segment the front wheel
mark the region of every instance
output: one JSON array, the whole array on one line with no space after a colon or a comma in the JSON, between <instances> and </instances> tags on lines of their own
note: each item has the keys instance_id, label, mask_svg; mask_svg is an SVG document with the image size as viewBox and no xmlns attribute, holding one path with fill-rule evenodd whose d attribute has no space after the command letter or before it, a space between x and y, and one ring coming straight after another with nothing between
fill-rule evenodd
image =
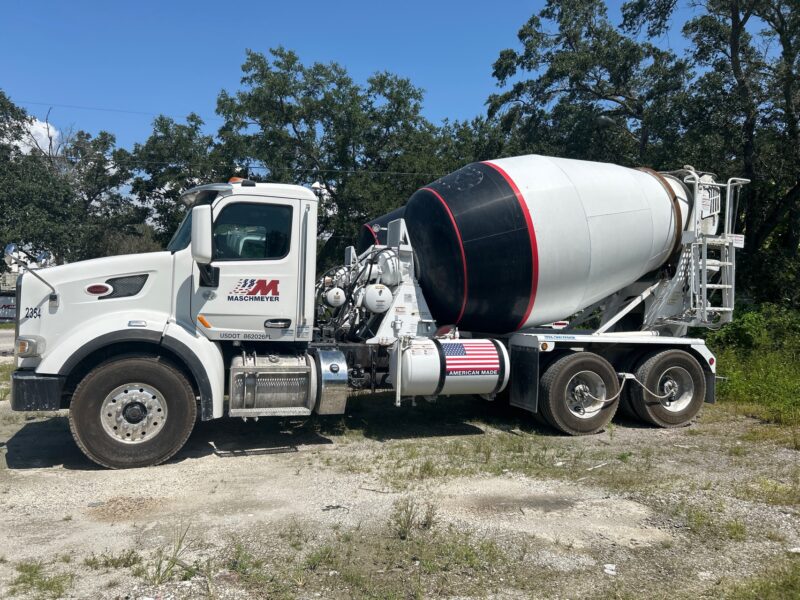
<instances>
[{"instance_id":1,"label":"front wheel","mask_svg":"<svg viewBox=\"0 0 800 600\"><path fill-rule=\"evenodd\" d=\"M195 395L189 382L181 372L171 365L156 357L135 357L109 361L92 370L76 388L70 407L70 427L76 443L88 458L101 465L110 468L129 468L156 465L170 458L184 445L192 430L197 414Z\"/></svg>"},{"instance_id":2,"label":"front wheel","mask_svg":"<svg viewBox=\"0 0 800 600\"><path fill-rule=\"evenodd\" d=\"M595 433L603 429L613 417L619 403L619 385L616 373L610 363L599 355L584 351L567 355L554 362L546 371L540 382L540 400L539 405L542 415L549 424L564 433L572 435L583 435Z\"/></svg>"}]
</instances>

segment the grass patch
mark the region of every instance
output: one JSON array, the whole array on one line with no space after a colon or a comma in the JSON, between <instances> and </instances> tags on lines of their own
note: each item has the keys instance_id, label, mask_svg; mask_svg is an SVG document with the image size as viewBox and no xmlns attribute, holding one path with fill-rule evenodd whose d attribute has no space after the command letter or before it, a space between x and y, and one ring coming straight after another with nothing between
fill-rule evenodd
<instances>
[{"instance_id":1,"label":"grass patch","mask_svg":"<svg viewBox=\"0 0 800 600\"><path fill-rule=\"evenodd\" d=\"M720 401L736 403L742 413L764 421L791 427L800 427L800 406L796 400L800 395L800 355L789 350L753 352L726 349L719 352L720 375L728 378L720 382L718 394Z\"/></svg>"},{"instance_id":2,"label":"grass patch","mask_svg":"<svg viewBox=\"0 0 800 600\"><path fill-rule=\"evenodd\" d=\"M481 475L501 475L510 472L536 478L548 478L584 482L619 491L645 491L656 486L663 487L675 484L675 480L659 477L655 456L651 447L620 452L611 445L589 448L582 444L570 443L569 439L542 436L536 431L499 431L487 426L488 431L476 430L477 434L437 439L425 438L409 441L397 441L382 447L379 453L353 453L322 457L327 466L335 466L348 473L369 473L378 475L385 486L401 492L426 481Z\"/></svg>"},{"instance_id":3,"label":"grass patch","mask_svg":"<svg viewBox=\"0 0 800 600\"><path fill-rule=\"evenodd\" d=\"M789 427L771 424L758 424L741 437L741 441L756 442L765 442L772 443L790 448L796 450L800 450L800 427L796 426L789 426Z\"/></svg>"},{"instance_id":4,"label":"grass patch","mask_svg":"<svg viewBox=\"0 0 800 600\"><path fill-rule=\"evenodd\" d=\"M434 511L425 504L412 502L410 498L402 498L391 510L382 524L372 527L334 528L326 532L294 534L289 537L269 535L265 538L250 535L233 540L228 546L217 552L205 573L224 574L225 585L232 585L245 592L248 597L281 598L309 597L401 600L434 597L530 596L555 590L561 574L546 567L536 567L530 557L541 549L533 540L522 535L502 543L454 528L437 525ZM308 540L299 551L292 545L297 538ZM398 531L398 522L402 522L403 532Z\"/></svg>"},{"instance_id":5,"label":"grass patch","mask_svg":"<svg viewBox=\"0 0 800 600\"><path fill-rule=\"evenodd\" d=\"M769 422L792 427L800 427L800 405L797 401L800 387L800 312L775 305L765 304L758 307L749 307L737 311L734 320L719 331L710 333L706 338L710 346L717 349L719 369L719 375L727 379L720 382L718 396L721 401L735 403L744 414Z\"/></svg>"},{"instance_id":6,"label":"grass patch","mask_svg":"<svg viewBox=\"0 0 800 600\"><path fill-rule=\"evenodd\" d=\"M14 361L9 363L4 363L0 364L0 400L4 400L6 396L10 391L10 383L11 374L15 368Z\"/></svg>"},{"instance_id":7,"label":"grass patch","mask_svg":"<svg viewBox=\"0 0 800 600\"><path fill-rule=\"evenodd\" d=\"M389 531L368 532L352 531L343 533L309 553L304 562L305 586L313 588L324 578L325 585L352 598L418 598L446 596L484 596L490 589L503 596L503 591L541 589L548 579L546 572L537 570L492 540L482 539L449 528L443 531L421 529L420 522L408 517L412 523L402 538L396 527L395 516L398 512L407 516L413 510L406 503L395 507Z\"/></svg>"},{"instance_id":8,"label":"grass patch","mask_svg":"<svg viewBox=\"0 0 800 600\"><path fill-rule=\"evenodd\" d=\"M15 323L13 322L2 322L4 323L0 323L0 329L3 330L11 330L15 329Z\"/></svg>"},{"instance_id":9,"label":"grass patch","mask_svg":"<svg viewBox=\"0 0 800 600\"><path fill-rule=\"evenodd\" d=\"M761 477L744 485L737 487L736 493L741 499L774 505L791 506L800 505L800 468L796 468L790 476L784 481L779 481L765 477Z\"/></svg>"},{"instance_id":10,"label":"grass patch","mask_svg":"<svg viewBox=\"0 0 800 600\"><path fill-rule=\"evenodd\" d=\"M395 501L390 519L390 526L395 536L402 540L406 540L412 535L415 530L431 530L436 522L436 506L431 502L427 502L424 507L420 507L412 497L408 496Z\"/></svg>"},{"instance_id":11,"label":"grass patch","mask_svg":"<svg viewBox=\"0 0 800 600\"><path fill-rule=\"evenodd\" d=\"M73 575L65 573L51 575L47 575L43 563L39 562L23 562L15 566L17 577L11 582L10 590L11 594L29 594L37 598L61 598L72 584Z\"/></svg>"},{"instance_id":12,"label":"grass patch","mask_svg":"<svg viewBox=\"0 0 800 600\"><path fill-rule=\"evenodd\" d=\"M82 561L84 565L94 570L104 570L125 568L129 568L139 564L143 561L141 557L133 548L115 555L115 554L104 552L99 555L93 553Z\"/></svg>"},{"instance_id":13,"label":"grass patch","mask_svg":"<svg viewBox=\"0 0 800 600\"><path fill-rule=\"evenodd\" d=\"M800 559L794 558L781 565L768 570L763 574L740 583L732 585L724 597L728 600L796 600L800 595Z\"/></svg>"},{"instance_id":14,"label":"grass patch","mask_svg":"<svg viewBox=\"0 0 800 600\"><path fill-rule=\"evenodd\" d=\"M198 569L184 560L184 556L188 549L187 537L189 530L189 526L176 529L173 534L173 540L171 544L157 550L152 560L146 563L138 559L135 564L134 574L140 577L152 585L160 585L175 578L187 579L197 573Z\"/></svg>"},{"instance_id":15,"label":"grass patch","mask_svg":"<svg viewBox=\"0 0 800 600\"><path fill-rule=\"evenodd\" d=\"M689 506L682 504L673 511L675 515L683 518L689 531L699 537L712 543L722 540L743 541L747 539L747 529L745 523L738 519L726 520L717 516L721 509L712 509L707 507Z\"/></svg>"}]
</instances>

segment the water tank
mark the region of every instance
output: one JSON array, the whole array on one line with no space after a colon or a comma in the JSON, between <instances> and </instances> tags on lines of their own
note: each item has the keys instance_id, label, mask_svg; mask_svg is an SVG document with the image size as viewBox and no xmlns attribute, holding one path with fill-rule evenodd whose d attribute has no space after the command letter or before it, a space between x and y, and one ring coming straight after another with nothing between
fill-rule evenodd
<instances>
[{"instance_id":1,"label":"water tank","mask_svg":"<svg viewBox=\"0 0 800 600\"><path fill-rule=\"evenodd\" d=\"M432 314L441 325L454 324L466 330L501 333L561 320L630 284L664 264L679 246L680 237L688 212L687 190L676 178L646 170L638 170L610 164L532 155L473 163L418 190L407 202L404 215L418 260L418 277Z\"/></svg>"}]
</instances>

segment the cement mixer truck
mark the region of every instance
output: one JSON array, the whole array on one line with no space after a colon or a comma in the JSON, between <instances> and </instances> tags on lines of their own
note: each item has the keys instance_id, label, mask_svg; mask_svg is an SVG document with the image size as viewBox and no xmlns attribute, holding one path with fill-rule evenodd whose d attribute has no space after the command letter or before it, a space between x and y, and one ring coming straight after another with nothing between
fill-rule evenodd
<instances>
[{"instance_id":1,"label":"cement mixer truck","mask_svg":"<svg viewBox=\"0 0 800 600\"><path fill-rule=\"evenodd\" d=\"M358 245L346 248L343 263L315 276L318 197L305 187L242 180L196 187L182 196L191 209L164 252L105 258L46 268L25 268L16 285L18 316L11 408L21 411L69 409L69 423L77 445L93 461L110 469L160 464L182 449L197 419L283 417L342 414L352 389L389 391L396 404L467 394L490 401L500 397L566 435L592 434L605 428L618 409L657 428L689 424L705 402L714 402L716 362L703 340L686 336L690 328L716 328L733 318L736 250L744 240L733 232L739 192L746 179L722 180L689 167L666 172L542 156L522 156L471 164L418 190L401 209L366 224ZM10 247L6 260L21 261Z\"/></svg>"}]
</instances>

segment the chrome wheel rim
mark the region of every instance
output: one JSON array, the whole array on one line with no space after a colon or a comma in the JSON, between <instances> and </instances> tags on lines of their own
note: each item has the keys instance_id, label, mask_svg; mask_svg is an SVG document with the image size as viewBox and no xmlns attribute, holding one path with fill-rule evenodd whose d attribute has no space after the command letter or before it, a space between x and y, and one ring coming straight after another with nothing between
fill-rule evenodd
<instances>
[{"instance_id":1,"label":"chrome wheel rim","mask_svg":"<svg viewBox=\"0 0 800 600\"><path fill-rule=\"evenodd\" d=\"M567 407L570 413L577 418L586 419L591 418L602 409L605 403L607 392L605 383L600 375L592 371L579 371L569 380L566 390L566 397Z\"/></svg>"},{"instance_id":2,"label":"chrome wheel rim","mask_svg":"<svg viewBox=\"0 0 800 600\"><path fill-rule=\"evenodd\" d=\"M670 412L680 412L686 409L691 402L694 395L695 389L693 379L687 370L682 367L675 366L669 368L664 371L659 379L658 386L659 396L667 396L660 401L663 407Z\"/></svg>"},{"instance_id":3,"label":"chrome wheel rim","mask_svg":"<svg viewBox=\"0 0 800 600\"><path fill-rule=\"evenodd\" d=\"M133 382L118 387L111 391L105 398L101 406L100 418L104 431L115 440L128 444L138 444L157 436L163 428L167 418L167 407L163 394L151 385Z\"/></svg>"}]
</instances>

